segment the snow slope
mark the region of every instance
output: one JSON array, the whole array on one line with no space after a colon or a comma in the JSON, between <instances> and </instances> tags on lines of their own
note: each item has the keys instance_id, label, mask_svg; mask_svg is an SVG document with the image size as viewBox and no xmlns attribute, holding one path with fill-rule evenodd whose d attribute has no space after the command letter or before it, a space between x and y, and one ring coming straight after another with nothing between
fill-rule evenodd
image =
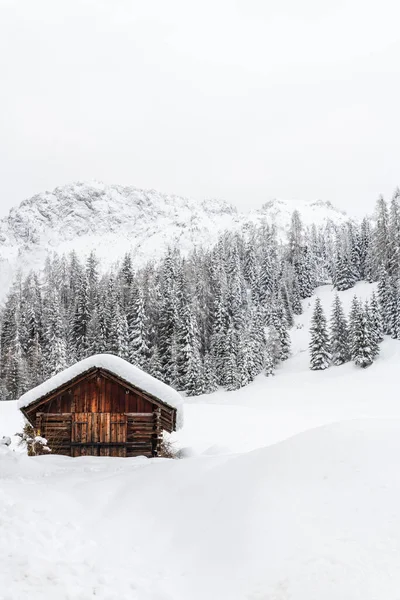
<instances>
[{"instance_id":1,"label":"snow slope","mask_svg":"<svg viewBox=\"0 0 400 600\"><path fill-rule=\"evenodd\" d=\"M310 321L315 298L304 301L304 313L296 319L296 324L291 333L293 355L279 367L274 377L266 378L261 375L250 385L233 392L220 391L213 394L185 399L185 427L177 436L177 442L184 447L190 446L195 453L243 452L274 443L305 430L341 420L380 417L400 417L400 401L395 393L396 375L400 359L400 343L387 337L381 345L381 352L376 362L364 371L350 363L318 372L310 371L308 350ZM348 315L354 293L364 300L370 297L376 284L358 283L355 287L339 294ZM330 286L322 286L316 293L321 299L326 315L330 315L334 292Z\"/></svg>"},{"instance_id":2,"label":"snow slope","mask_svg":"<svg viewBox=\"0 0 400 600\"><path fill-rule=\"evenodd\" d=\"M5 291L18 268L24 271L41 268L47 255L56 252L60 254L74 250L83 258L93 249L106 267L121 258L125 252L131 252L136 267L149 259L156 259L162 256L168 247L177 245L184 253L196 246L208 246L215 243L221 233L227 230L234 231L250 224L259 224L264 220L277 225L279 232L288 229L292 211L300 205L276 200L268 202L258 211L247 214L240 213L232 206L220 200L207 200L200 202L179 196L162 194L156 191L91 182L70 184L32 197L11 210L8 216L0 221L0 255L1 287ZM317 201L299 207L305 224L333 222L340 223L346 220L346 215L329 204Z\"/></svg>"},{"instance_id":3,"label":"snow slope","mask_svg":"<svg viewBox=\"0 0 400 600\"><path fill-rule=\"evenodd\" d=\"M221 392L185 401L185 425L176 438L179 445L191 447L192 457L184 460L44 457L29 459L24 455L4 450L0 462L0 600L34 599L63 599L215 600L397 600L400 583L400 519L398 509L400 501L400 402L396 391L400 341L385 339L379 360L364 372L349 364L319 372L309 371L307 345L312 300L293 331L293 355L272 378L259 377L253 384L236 392ZM19 418L14 402L0 403L0 434L13 434ZM374 286L359 283L356 288L340 294L347 308L354 293L368 298ZM326 286L317 290L325 308L330 307L334 293Z\"/></svg>"}]
</instances>

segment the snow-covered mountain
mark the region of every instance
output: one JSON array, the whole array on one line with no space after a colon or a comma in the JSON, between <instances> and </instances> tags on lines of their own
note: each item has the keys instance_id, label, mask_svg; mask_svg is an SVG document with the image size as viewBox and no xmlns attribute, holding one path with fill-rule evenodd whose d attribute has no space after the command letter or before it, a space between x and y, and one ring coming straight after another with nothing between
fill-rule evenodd
<instances>
[{"instance_id":1,"label":"snow-covered mountain","mask_svg":"<svg viewBox=\"0 0 400 600\"><path fill-rule=\"evenodd\" d=\"M16 270L20 268L24 271L41 267L48 253L68 253L73 249L80 255L86 256L91 250L95 251L104 264L111 264L126 252L131 252L135 265L160 257L168 246L178 245L184 253L195 246L213 244L224 230L238 230L251 222L256 225L263 221L276 224L279 231L284 232L288 228L292 212L297 207L300 211L305 225L322 224L330 220L336 223L342 222L348 217L329 203L320 201L301 205L275 199L266 203L257 211L242 213L228 203L220 200L197 201L179 196L162 194L156 191L92 182L67 185L36 195L10 210L9 215L0 221L0 261L2 288L6 289Z\"/></svg>"}]
</instances>

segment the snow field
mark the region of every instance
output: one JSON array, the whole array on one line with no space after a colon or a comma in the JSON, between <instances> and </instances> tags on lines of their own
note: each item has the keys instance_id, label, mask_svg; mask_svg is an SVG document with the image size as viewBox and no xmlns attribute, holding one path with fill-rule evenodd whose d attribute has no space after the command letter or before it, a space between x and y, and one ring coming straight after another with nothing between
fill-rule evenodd
<instances>
[{"instance_id":1,"label":"snow field","mask_svg":"<svg viewBox=\"0 0 400 600\"><path fill-rule=\"evenodd\" d=\"M305 432L275 445L239 455L194 458L178 461L135 459L70 459L57 456L29 458L15 454L3 463L0 478L1 489L0 598L4 600L51 598L57 599L122 598L143 600L258 599L290 600L399 598L400 517L397 510L400 497L400 471L397 464L400 451L400 420L375 419L344 422Z\"/></svg>"}]
</instances>

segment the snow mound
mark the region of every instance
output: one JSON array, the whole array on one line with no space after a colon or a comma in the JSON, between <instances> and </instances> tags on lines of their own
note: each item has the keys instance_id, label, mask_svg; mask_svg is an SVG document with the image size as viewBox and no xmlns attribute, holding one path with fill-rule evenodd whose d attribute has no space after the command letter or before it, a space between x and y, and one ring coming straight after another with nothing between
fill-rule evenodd
<instances>
[{"instance_id":1,"label":"snow mound","mask_svg":"<svg viewBox=\"0 0 400 600\"><path fill-rule=\"evenodd\" d=\"M78 376L88 371L93 368L102 368L116 375L128 383L147 393L161 401L177 409L177 428L181 427L183 422L183 404L181 395L169 386L121 358L114 355L106 354L98 354L87 358L73 365L22 395L18 402L18 408L24 408Z\"/></svg>"},{"instance_id":2,"label":"snow mound","mask_svg":"<svg viewBox=\"0 0 400 600\"><path fill-rule=\"evenodd\" d=\"M400 520L397 512L400 501L400 420L374 419L340 423L302 433L283 442L242 455L200 457L178 461L157 459L114 459L98 457L71 458L56 456L29 458L11 453L0 457L0 509L2 534L0 538L0 589L8 599L77 598L131 598L135 600L226 600L311 600L397 599L400 582Z\"/></svg>"}]
</instances>

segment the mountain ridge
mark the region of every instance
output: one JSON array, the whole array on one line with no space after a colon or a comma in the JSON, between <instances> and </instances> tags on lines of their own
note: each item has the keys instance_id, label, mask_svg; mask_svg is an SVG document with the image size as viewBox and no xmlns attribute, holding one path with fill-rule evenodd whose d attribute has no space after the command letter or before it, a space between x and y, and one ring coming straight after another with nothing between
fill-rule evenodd
<instances>
[{"instance_id":1,"label":"mountain ridge","mask_svg":"<svg viewBox=\"0 0 400 600\"><path fill-rule=\"evenodd\" d=\"M168 247L177 245L184 254L196 247L213 245L223 231L236 231L248 225L260 226L263 222L274 223L281 235L287 230L293 210L298 207L305 225L331 223L340 224L347 219L346 214L326 202L321 201L299 204L281 200L270 200L257 209L244 213L224 200L208 199L200 201L173 194L164 194L153 189L145 190L132 186L110 185L97 181L72 183L33 196L23 201L0 220L0 266L2 270L2 288L7 288L16 271L20 269L25 272L31 269L39 269L43 266L46 256L55 252L59 254L69 253L73 249L81 256L85 256L94 249L102 262L108 266L121 258L125 252L131 252L136 268L148 260L160 258Z\"/></svg>"}]
</instances>

